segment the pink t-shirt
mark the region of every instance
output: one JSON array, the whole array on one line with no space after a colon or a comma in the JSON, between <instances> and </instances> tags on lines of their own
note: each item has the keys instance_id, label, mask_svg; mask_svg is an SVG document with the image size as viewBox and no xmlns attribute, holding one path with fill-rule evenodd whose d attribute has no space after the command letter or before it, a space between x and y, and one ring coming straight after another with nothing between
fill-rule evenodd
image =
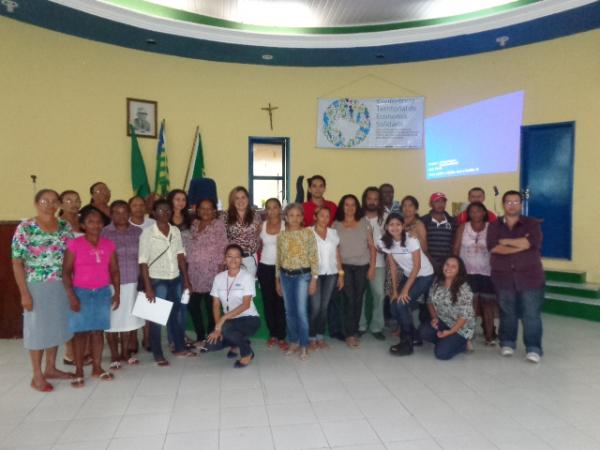
<instances>
[{"instance_id":1,"label":"pink t-shirt","mask_svg":"<svg viewBox=\"0 0 600 450\"><path fill-rule=\"evenodd\" d=\"M101 237L97 246L94 246L83 236L70 240L67 244L67 249L75 255L74 265L73 286L86 289L96 289L110 285L110 280L109 265L111 256L115 251L115 245L111 240Z\"/></svg>"}]
</instances>

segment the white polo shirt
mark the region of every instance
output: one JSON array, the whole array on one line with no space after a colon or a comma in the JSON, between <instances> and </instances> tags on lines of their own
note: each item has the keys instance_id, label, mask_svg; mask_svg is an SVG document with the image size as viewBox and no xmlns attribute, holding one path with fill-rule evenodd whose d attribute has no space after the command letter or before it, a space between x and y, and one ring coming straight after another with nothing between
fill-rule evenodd
<instances>
[{"instance_id":1,"label":"white polo shirt","mask_svg":"<svg viewBox=\"0 0 600 450\"><path fill-rule=\"evenodd\" d=\"M177 227L170 225L169 234L166 236L161 232L156 224L153 225L143 230L139 242L139 249L138 264L148 264L150 278L157 279L171 280L178 277L180 273L178 264L177 255L185 253L180 232Z\"/></svg>"},{"instance_id":2,"label":"white polo shirt","mask_svg":"<svg viewBox=\"0 0 600 450\"><path fill-rule=\"evenodd\" d=\"M413 270L412 252L420 251L421 261L421 267L417 276L419 277L432 275L434 271L432 264L422 250L418 239L408 236L406 236L405 246L401 246L399 241L395 241L390 249L386 248L384 244L380 239L377 243L377 247L384 253L391 254L395 261L407 278Z\"/></svg>"},{"instance_id":3,"label":"white polo shirt","mask_svg":"<svg viewBox=\"0 0 600 450\"><path fill-rule=\"evenodd\" d=\"M224 271L216 275L210 294L213 297L219 298L224 312L227 313L233 310L242 304L244 296L250 296L254 298L256 294L254 277L250 273L242 268L239 273L234 277L228 277L228 271ZM235 317L255 316L259 316L258 312L252 300L250 307Z\"/></svg>"}]
</instances>

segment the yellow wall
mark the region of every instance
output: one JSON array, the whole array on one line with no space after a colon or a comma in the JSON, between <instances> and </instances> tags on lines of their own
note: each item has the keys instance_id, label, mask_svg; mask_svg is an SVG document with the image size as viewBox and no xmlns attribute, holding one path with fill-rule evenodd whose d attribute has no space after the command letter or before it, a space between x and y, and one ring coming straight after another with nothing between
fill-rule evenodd
<instances>
[{"instance_id":1,"label":"yellow wall","mask_svg":"<svg viewBox=\"0 0 600 450\"><path fill-rule=\"evenodd\" d=\"M208 175L216 179L222 200L233 185L247 184L247 136L285 136L291 138L291 177L323 173L329 181L328 196L334 200L346 192L360 193L365 186L390 180L399 195L410 193L424 201L432 191L443 190L453 202L463 200L469 187L481 184L489 193L493 184L504 190L519 186L516 173L428 181L424 178L424 151L357 150L347 151L315 149L316 99L320 96L402 96L417 92L425 95L427 117L487 98L518 90L525 90L524 124L576 121L576 178L574 198L574 261L568 262L547 261L549 267L588 270L589 278L600 282L600 234L594 228L600 217L597 206L600 193L598 153L600 104L600 31L588 32L557 40L485 54L435 61L374 67L338 68L280 68L207 62L135 51L60 34L0 17L0 143L2 162L0 169L3 196L0 219L18 219L32 214L30 173L38 175L38 187L73 188L85 194L92 181L103 180L111 187L114 199L131 195L129 172L130 142L125 133L125 97L147 98L158 101L159 117L167 120L168 155L173 187L182 184L196 124L201 126ZM155 140L139 139L151 180L153 176ZM280 108L274 114L274 132L269 130L267 114L259 109L269 101ZM375 75L339 89L368 74Z\"/></svg>"}]
</instances>

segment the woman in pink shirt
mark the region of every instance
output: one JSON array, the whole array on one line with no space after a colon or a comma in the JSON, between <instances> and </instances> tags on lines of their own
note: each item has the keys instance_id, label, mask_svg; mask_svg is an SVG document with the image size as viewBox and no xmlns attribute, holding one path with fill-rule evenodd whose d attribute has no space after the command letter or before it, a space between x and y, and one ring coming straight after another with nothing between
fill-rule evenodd
<instances>
[{"instance_id":1,"label":"woman in pink shirt","mask_svg":"<svg viewBox=\"0 0 600 450\"><path fill-rule=\"evenodd\" d=\"M120 276L114 242L100 236L104 225L99 211L91 208L81 212L80 222L85 234L68 242L63 264L63 281L71 306L69 317L69 331L74 333L74 347L76 371L75 376L71 383L73 387L80 387L84 385L83 359L86 339L90 335L92 358L92 376L104 380L111 380L114 376L100 367L104 342L103 331L110 328L110 311L119 308L120 288ZM114 292L109 289L112 283Z\"/></svg>"}]
</instances>

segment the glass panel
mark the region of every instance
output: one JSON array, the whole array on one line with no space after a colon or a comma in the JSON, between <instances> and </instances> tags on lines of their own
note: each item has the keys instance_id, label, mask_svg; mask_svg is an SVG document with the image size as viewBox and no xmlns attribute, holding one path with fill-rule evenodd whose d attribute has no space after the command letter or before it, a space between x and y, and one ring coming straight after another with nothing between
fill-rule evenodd
<instances>
[{"instance_id":1,"label":"glass panel","mask_svg":"<svg viewBox=\"0 0 600 450\"><path fill-rule=\"evenodd\" d=\"M282 172L283 146L280 144L253 144L253 176L283 176Z\"/></svg>"},{"instance_id":2,"label":"glass panel","mask_svg":"<svg viewBox=\"0 0 600 450\"><path fill-rule=\"evenodd\" d=\"M281 201L283 201L282 195L283 185L283 180L253 180L253 202L255 206L262 209L264 207L266 200L273 197L277 198Z\"/></svg>"}]
</instances>

